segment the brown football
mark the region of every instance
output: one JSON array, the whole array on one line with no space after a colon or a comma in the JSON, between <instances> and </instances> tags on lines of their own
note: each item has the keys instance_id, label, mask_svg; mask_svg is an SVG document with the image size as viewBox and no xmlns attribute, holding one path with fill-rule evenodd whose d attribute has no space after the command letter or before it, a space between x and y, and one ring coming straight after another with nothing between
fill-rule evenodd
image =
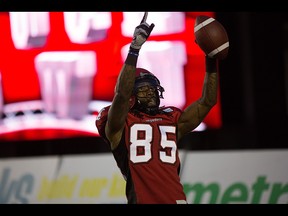
<instances>
[{"instance_id":1,"label":"brown football","mask_svg":"<svg viewBox=\"0 0 288 216\"><path fill-rule=\"evenodd\" d=\"M195 40L198 45L204 52L204 53L210 57L216 58L221 60L226 58L228 54L229 46L229 40L228 35L225 28L224 28L222 24L212 17L200 15L196 17L194 28Z\"/></svg>"}]
</instances>

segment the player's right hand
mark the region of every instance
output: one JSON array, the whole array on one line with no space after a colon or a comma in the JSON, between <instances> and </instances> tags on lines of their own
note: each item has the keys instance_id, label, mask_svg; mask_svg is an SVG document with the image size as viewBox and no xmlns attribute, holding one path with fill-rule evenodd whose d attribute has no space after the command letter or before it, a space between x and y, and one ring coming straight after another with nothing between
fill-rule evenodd
<instances>
[{"instance_id":1,"label":"player's right hand","mask_svg":"<svg viewBox=\"0 0 288 216\"><path fill-rule=\"evenodd\" d=\"M133 39L129 48L139 52L139 49L140 51L142 45L143 45L150 35L155 25L153 23L150 25L146 23L147 18L148 14L148 12L145 12L145 13L142 20L139 25L135 28L133 36Z\"/></svg>"}]
</instances>

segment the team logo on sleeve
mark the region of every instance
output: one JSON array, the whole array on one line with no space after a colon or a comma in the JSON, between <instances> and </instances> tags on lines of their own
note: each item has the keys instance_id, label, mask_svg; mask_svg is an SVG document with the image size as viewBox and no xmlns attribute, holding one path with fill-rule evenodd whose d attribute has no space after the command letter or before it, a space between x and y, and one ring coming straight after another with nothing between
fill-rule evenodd
<instances>
[{"instance_id":1,"label":"team logo on sleeve","mask_svg":"<svg viewBox=\"0 0 288 216\"><path fill-rule=\"evenodd\" d=\"M165 112L170 113L168 112L173 112L173 109L169 108L167 108L162 111Z\"/></svg>"}]
</instances>

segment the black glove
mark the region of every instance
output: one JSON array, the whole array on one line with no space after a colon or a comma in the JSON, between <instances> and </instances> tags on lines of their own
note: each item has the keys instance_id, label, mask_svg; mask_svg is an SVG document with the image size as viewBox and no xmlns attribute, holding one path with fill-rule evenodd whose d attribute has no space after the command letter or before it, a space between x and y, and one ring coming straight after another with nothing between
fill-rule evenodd
<instances>
[{"instance_id":1,"label":"black glove","mask_svg":"<svg viewBox=\"0 0 288 216\"><path fill-rule=\"evenodd\" d=\"M150 25L146 23L147 15L148 17L148 12L145 12L145 13L142 20L139 25L135 28L133 36L133 39L131 43L129 53L131 52L134 54L138 54L141 47L143 45L150 35L155 25L153 23Z\"/></svg>"}]
</instances>

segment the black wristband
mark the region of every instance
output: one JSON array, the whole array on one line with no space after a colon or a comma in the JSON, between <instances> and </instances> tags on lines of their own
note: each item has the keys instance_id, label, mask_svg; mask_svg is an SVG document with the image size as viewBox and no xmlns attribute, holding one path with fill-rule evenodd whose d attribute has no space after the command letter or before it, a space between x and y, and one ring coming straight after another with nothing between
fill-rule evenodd
<instances>
[{"instance_id":1,"label":"black wristband","mask_svg":"<svg viewBox=\"0 0 288 216\"><path fill-rule=\"evenodd\" d=\"M139 54L139 49L133 49L131 46L129 49L128 55L125 61L125 64L132 65L132 66L136 66L137 61Z\"/></svg>"},{"instance_id":2,"label":"black wristband","mask_svg":"<svg viewBox=\"0 0 288 216\"><path fill-rule=\"evenodd\" d=\"M206 72L209 73L216 73L218 70L218 62L216 58L211 58L207 56L205 56L206 66Z\"/></svg>"},{"instance_id":3,"label":"black wristband","mask_svg":"<svg viewBox=\"0 0 288 216\"><path fill-rule=\"evenodd\" d=\"M132 65L132 66L136 66L138 58L138 55L133 54L129 52L125 61L125 64Z\"/></svg>"},{"instance_id":4,"label":"black wristband","mask_svg":"<svg viewBox=\"0 0 288 216\"><path fill-rule=\"evenodd\" d=\"M131 54L139 56L139 52L140 50L139 49L135 49L131 47L129 49L129 54Z\"/></svg>"},{"instance_id":5,"label":"black wristband","mask_svg":"<svg viewBox=\"0 0 288 216\"><path fill-rule=\"evenodd\" d=\"M129 51L129 53L127 53L138 57L139 56L139 52L137 53L138 52Z\"/></svg>"}]
</instances>

